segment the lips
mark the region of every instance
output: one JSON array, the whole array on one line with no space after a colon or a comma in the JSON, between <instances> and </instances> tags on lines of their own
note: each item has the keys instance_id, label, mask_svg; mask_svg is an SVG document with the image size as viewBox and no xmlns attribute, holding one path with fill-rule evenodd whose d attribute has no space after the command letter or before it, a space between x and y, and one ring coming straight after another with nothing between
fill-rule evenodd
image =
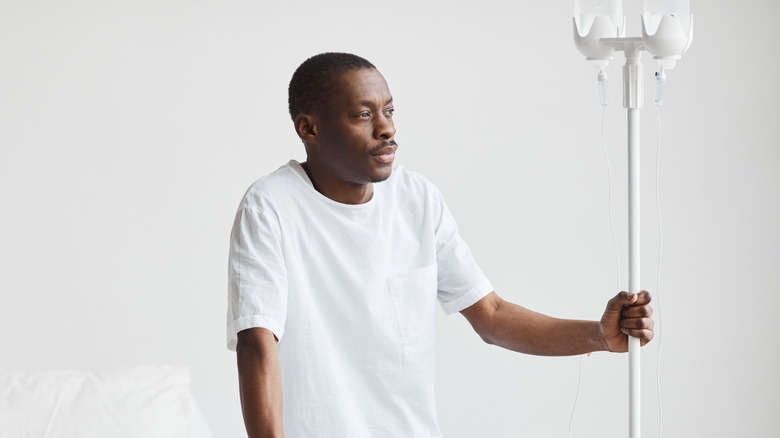
<instances>
[{"instance_id":1,"label":"lips","mask_svg":"<svg viewBox=\"0 0 780 438\"><path fill-rule=\"evenodd\" d=\"M381 145L378 149L371 152L371 155L376 159L383 163L392 163L394 159L396 150L397 150L397 145L393 144L389 144L387 145Z\"/></svg>"}]
</instances>

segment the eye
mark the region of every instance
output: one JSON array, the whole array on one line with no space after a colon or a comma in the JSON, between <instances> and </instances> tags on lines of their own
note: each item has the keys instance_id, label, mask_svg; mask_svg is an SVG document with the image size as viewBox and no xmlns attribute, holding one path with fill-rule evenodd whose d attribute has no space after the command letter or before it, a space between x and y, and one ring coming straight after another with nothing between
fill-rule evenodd
<instances>
[{"instance_id":1,"label":"eye","mask_svg":"<svg viewBox=\"0 0 780 438\"><path fill-rule=\"evenodd\" d=\"M358 115L359 118L368 118L372 115L367 111L365 111L359 114Z\"/></svg>"},{"instance_id":2,"label":"eye","mask_svg":"<svg viewBox=\"0 0 780 438\"><path fill-rule=\"evenodd\" d=\"M390 108L390 109L385 110L385 113L387 117L392 117L394 113L394 108Z\"/></svg>"}]
</instances>

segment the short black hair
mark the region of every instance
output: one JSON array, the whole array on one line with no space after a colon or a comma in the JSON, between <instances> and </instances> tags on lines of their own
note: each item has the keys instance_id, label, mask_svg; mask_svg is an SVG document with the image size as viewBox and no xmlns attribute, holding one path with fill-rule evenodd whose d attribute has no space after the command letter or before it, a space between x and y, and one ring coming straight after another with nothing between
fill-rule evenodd
<instances>
[{"instance_id":1,"label":"short black hair","mask_svg":"<svg viewBox=\"0 0 780 438\"><path fill-rule=\"evenodd\" d=\"M288 103L290 116L294 120L300 113L309 113L326 100L330 85L337 76L348 71L366 68L371 69L377 69L374 65L364 58L349 53L327 52L310 57L297 68L293 75L288 88Z\"/></svg>"}]
</instances>

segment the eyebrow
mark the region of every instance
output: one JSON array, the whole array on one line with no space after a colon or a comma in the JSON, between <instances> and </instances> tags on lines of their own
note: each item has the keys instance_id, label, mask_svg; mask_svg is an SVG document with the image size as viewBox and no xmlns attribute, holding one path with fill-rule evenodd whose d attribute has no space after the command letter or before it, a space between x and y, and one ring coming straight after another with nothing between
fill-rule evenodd
<instances>
[{"instance_id":1,"label":"eyebrow","mask_svg":"<svg viewBox=\"0 0 780 438\"><path fill-rule=\"evenodd\" d=\"M369 106L369 107L373 105L373 102L366 101L362 101L358 103L362 106ZM393 98L392 97L383 105L386 106L392 103L393 102Z\"/></svg>"}]
</instances>

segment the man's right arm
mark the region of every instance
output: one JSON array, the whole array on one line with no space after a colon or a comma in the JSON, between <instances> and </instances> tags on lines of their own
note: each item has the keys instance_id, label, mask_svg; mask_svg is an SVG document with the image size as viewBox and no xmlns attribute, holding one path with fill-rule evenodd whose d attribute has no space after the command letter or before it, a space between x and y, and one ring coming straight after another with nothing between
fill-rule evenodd
<instances>
[{"instance_id":1,"label":"man's right arm","mask_svg":"<svg viewBox=\"0 0 780 438\"><path fill-rule=\"evenodd\" d=\"M282 388L279 363L276 347L277 340L272 332L263 328L253 328L238 332L236 349L241 403L246 430L249 438L278 438L283 437L282 409Z\"/></svg>"}]
</instances>

